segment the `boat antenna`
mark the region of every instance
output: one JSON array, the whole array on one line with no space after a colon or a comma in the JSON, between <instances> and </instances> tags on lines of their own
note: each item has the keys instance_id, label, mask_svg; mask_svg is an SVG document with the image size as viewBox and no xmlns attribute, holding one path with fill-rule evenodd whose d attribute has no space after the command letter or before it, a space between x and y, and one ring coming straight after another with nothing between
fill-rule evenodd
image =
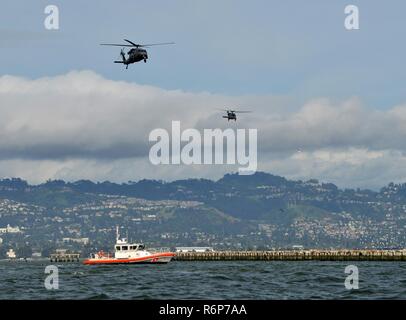
<instances>
[{"instance_id":1,"label":"boat antenna","mask_svg":"<svg viewBox=\"0 0 406 320\"><path fill-rule=\"evenodd\" d=\"M119 239L119 226L116 226L116 241L120 240Z\"/></svg>"}]
</instances>

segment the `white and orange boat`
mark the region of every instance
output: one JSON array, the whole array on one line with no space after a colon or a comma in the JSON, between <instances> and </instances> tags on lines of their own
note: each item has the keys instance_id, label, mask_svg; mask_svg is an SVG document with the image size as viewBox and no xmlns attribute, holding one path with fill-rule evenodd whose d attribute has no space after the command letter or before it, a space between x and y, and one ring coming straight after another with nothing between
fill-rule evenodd
<instances>
[{"instance_id":1,"label":"white and orange boat","mask_svg":"<svg viewBox=\"0 0 406 320\"><path fill-rule=\"evenodd\" d=\"M117 234L114 254L106 253L100 250L97 254L92 254L90 258L83 261L83 263L87 265L112 264L126 264L145 263L158 264L167 263L176 255L172 252L161 252L147 251L144 245L139 243L128 243L128 241L125 237L120 239L118 230L117 226Z\"/></svg>"}]
</instances>

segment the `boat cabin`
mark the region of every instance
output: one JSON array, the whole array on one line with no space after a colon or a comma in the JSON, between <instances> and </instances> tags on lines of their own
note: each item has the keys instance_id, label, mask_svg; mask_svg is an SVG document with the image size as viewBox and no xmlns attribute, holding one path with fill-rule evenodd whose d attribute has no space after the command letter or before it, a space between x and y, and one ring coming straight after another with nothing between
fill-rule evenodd
<instances>
[{"instance_id":1,"label":"boat cabin","mask_svg":"<svg viewBox=\"0 0 406 320\"><path fill-rule=\"evenodd\" d=\"M121 245L116 245L115 248L116 251L132 251L145 250L145 246L142 244L119 244Z\"/></svg>"}]
</instances>

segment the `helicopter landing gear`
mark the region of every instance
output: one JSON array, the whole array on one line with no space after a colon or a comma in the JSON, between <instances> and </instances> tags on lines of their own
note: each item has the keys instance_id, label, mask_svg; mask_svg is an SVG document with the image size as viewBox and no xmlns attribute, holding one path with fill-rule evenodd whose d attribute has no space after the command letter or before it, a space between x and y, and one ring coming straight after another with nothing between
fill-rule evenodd
<instances>
[{"instance_id":1,"label":"helicopter landing gear","mask_svg":"<svg viewBox=\"0 0 406 320\"><path fill-rule=\"evenodd\" d=\"M144 63L148 62L147 61L147 59L144 59Z\"/></svg>"}]
</instances>

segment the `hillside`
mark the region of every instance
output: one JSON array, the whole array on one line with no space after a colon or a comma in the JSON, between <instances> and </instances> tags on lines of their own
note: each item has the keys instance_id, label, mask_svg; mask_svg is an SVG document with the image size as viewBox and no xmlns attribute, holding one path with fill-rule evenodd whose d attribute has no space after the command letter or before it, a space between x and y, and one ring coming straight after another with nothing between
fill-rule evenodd
<instances>
[{"instance_id":1,"label":"hillside","mask_svg":"<svg viewBox=\"0 0 406 320\"><path fill-rule=\"evenodd\" d=\"M106 247L113 241L115 225L121 225L131 237L155 246L198 245L208 245L225 248L230 247L288 247L296 243L312 247L397 247L406 245L404 232L406 217L406 185L389 184L378 192L367 190L340 189L332 183L320 183L316 180L295 181L264 173L258 173L251 176L240 176L236 174L229 174L217 181L201 179L191 179L168 182L149 180L119 184L108 182L97 183L84 180L73 182L51 181L38 185L31 185L20 179L5 179L0 181L0 228L8 224L22 228L23 232L18 234L3 234L3 249L8 245L20 246L24 243L32 247L43 247L45 243L57 246L77 244L75 239L89 238L89 247Z\"/></svg>"}]
</instances>

